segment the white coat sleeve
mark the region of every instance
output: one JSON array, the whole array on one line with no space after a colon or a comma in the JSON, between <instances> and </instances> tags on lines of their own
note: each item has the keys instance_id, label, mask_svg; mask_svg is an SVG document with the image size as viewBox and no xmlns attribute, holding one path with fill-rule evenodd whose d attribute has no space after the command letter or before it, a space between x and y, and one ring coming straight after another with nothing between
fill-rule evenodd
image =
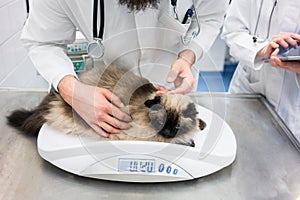
<instances>
[{"instance_id":1,"label":"white coat sleeve","mask_svg":"<svg viewBox=\"0 0 300 200\"><path fill-rule=\"evenodd\" d=\"M182 47L186 49L190 49L195 53L196 57L196 61L200 60L204 51L206 54L213 44L220 31L221 26L223 25L225 13L228 6L229 1L225 0L204 0L202 1L196 1L195 7L197 15L200 25L200 33L188 44L189 45Z\"/></svg>"},{"instance_id":2,"label":"white coat sleeve","mask_svg":"<svg viewBox=\"0 0 300 200\"><path fill-rule=\"evenodd\" d=\"M246 0L233 0L228 10L225 20L223 28L222 37L228 45L230 52L230 54L238 60L239 60L241 64L246 65L254 69L260 69L265 60L256 58L257 52L265 46L267 45L268 41L260 43L254 43L252 37L250 26L251 14L251 2L254 1Z\"/></svg>"},{"instance_id":3,"label":"white coat sleeve","mask_svg":"<svg viewBox=\"0 0 300 200\"><path fill-rule=\"evenodd\" d=\"M67 75L73 75L76 77L72 63L66 54L66 45L73 42L75 38L76 29L72 22L69 19L57 1L58 0L33 0L31 6L30 14L22 31L21 40L28 51L28 54L38 72L57 90L57 85L62 78Z\"/></svg>"}]
</instances>

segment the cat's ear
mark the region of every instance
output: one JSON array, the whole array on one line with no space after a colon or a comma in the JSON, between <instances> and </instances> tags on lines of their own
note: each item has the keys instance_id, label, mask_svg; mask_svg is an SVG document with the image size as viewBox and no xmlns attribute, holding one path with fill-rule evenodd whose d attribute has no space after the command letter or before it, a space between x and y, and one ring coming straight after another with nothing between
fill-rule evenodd
<instances>
[{"instance_id":1,"label":"cat's ear","mask_svg":"<svg viewBox=\"0 0 300 200\"><path fill-rule=\"evenodd\" d=\"M149 108L151 108L153 105L160 104L161 100L161 96L155 96L155 98L154 99L146 100L144 103L145 106Z\"/></svg>"},{"instance_id":2,"label":"cat's ear","mask_svg":"<svg viewBox=\"0 0 300 200\"><path fill-rule=\"evenodd\" d=\"M202 119L198 119L199 121L199 126L200 130L204 130L204 129L207 125L206 124Z\"/></svg>"}]
</instances>

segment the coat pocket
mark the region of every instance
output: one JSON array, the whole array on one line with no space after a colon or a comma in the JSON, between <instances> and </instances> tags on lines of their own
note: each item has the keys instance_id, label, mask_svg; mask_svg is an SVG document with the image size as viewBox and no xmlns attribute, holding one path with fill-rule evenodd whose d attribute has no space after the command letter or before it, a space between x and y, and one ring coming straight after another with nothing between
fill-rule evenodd
<instances>
[{"instance_id":1,"label":"coat pocket","mask_svg":"<svg viewBox=\"0 0 300 200\"><path fill-rule=\"evenodd\" d=\"M240 64L237 68L235 73L232 79L230 87L230 92L233 93L263 93L263 89L261 80L259 79L259 75L260 76L258 71L256 72L248 67Z\"/></svg>"}]
</instances>

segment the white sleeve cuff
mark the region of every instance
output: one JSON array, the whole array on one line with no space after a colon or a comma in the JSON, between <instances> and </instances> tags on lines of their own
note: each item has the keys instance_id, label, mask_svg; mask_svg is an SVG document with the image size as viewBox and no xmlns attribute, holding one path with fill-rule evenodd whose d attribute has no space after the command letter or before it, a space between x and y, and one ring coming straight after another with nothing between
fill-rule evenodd
<instances>
[{"instance_id":1,"label":"white sleeve cuff","mask_svg":"<svg viewBox=\"0 0 300 200\"><path fill-rule=\"evenodd\" d=\"M56 90L54 91L59 92L58 89L58 85L59 83L63 78L64 77L68 75L72 75L73 76L77 79L78 79L78 77L76 73L66 73L64 74L60 74L54 78L53 77L52 83L52 87Z\"/></svg>"},{"instance_id":2,"label":"white sleeve cuff","mask_svg":"<svg viewBox=\"0 0 300 200\"><path fill-rule=\"evenodd\" d=\"M180 51L180 52L186 49L189 49L193 51L195 55L195 63L201 59L203 55L203 49L200 45L193 41L191 41L190 44L186 45L186 46L184 45Z\"/></svg>"},{"instance_id":3,"label":"white sleeve cuff","mask_svg":"<svg viewBox=\"0 0 300 200\"><path fill-rule=\"evenodd\" d=\"M256 57L257 53L258 52L267 45L268 45L268 41L265 42L256 44L255 45L254 50L255 54L254 52L252 59L251 58L252 62L250 66L252 66L253 69L257 70L261 69L264 63L265 63L265 59L264 58Z\"/></svg>"}]
</instances>

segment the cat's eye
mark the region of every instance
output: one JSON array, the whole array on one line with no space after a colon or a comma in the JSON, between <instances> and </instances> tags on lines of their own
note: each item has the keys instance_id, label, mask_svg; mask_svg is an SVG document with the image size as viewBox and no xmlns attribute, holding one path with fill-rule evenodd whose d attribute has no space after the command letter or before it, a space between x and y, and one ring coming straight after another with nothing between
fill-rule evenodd
<instances>
[{"instance_id":1,"label":"cat's eye","mask_svg":"<svg viewBox=\"0 0 300 200\"><path fill-rule=\"evenodd\" d=\"M192 120L196 117L187 117L185 119L190 121L194 121Z\"/></svg>"},{"instance_id":2,"label":"cat's eye","mask_svg":"<svg viewBox=\"0 0 300 200\"><path fill-rule=\"evenodd\" d=\"M194 104L189 104L185 110L183 110L182 115L183 113L183 117L188 118L194 119L198 113L196 109Z\"/></svg>"}]
</instances>

